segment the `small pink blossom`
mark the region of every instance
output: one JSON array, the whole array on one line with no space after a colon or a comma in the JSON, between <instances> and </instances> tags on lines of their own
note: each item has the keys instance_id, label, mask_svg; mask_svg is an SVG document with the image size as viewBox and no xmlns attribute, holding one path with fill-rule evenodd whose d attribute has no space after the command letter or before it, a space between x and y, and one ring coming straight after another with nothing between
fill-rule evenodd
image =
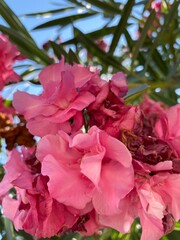
<instances>
[{"instance_id":1,"label":"small pink blossom","mask_svg":"<svg viewBox=\"0 0 180 240\"><path fill-rule=\"evenodd\" d=\"M17 194L17 200L13 199L8 196L3 199L3 206L4 214L13 221L15 226L16 230L23 230L34 236L38 238L46 238L59 234L65 225L67 228L71 228L75 223L78 218L62 204L51 198L51 196L49 195L46 183L47 183L47 178L42 176L37 176L33 184L34 189L28 190L23 190L16 188ZM8 207L11 206L11 209Z\"/></svg>"},{"instance_id":2,"label":"small pink blossom","mask_svg":"<svg viewBox=\"0 0 180 240\"><path fill-rule=\"evenodd\" d=\"M125 106L123 98L126 94L128 90L126 77L123 73L119 72L119 73L113 75L110 81L103 85L101 89L97 95L94 103L93 103L87 108L90 119L90 126L96 125L101 129L105 131L112 136L118 138L121 130L125 128L131 130L134 128L137 114L139 110L136 106Z\"/></svg>"},{"instance_id":3,"label":"small pink blossom","mask_svg":"<svg viewBox=\"0 0 180 240\"><path fill-rule=\"evenodd\" d=\"M139 125L139 133L141 130L141 134L143 132L144 135L148 135L153 136L155 135L155 130L154 130L156 122L157 122L160 117L164 114L166 109L161 102L156 102L148 97L149 96L145 95L144 98L143 102L141 102L140 107L141 115L139 123L140 126L141 124L141 128Z\"/></svg>"},{"instance_id":4,"label":"small pink blossom","mask_svg":"<svg viewBox=\"0 0 180 240\"><path fill-rule=\"evenodd\" d=\"M173 106L166 110L166 111L157 122L155 126L155 131L157 136L162 139L168 142L174 151L178 159L180 156L180 150L179 146L180 142L180 104L176 104L178 105ZM180 160L178 169L180 170ZM178 163L177 161L176 166Z\"/></svg>"},{"instance_id":5,"label":"small pink blossom","mask_svg":"<svg viewBox=\"0 0 180 240\"><path fill-rule=\"evenodd\" d=\"M12 68L12 66L16 60L17 60L20 55L20 53L15 45L11 43L6 35L2 34L0 34L0 73L1 71L0 78L0 90L2 90L2 89L6 83L12 82L16 82L20 80L20 76L16 73L14 71Z\"/></svg>"},{"instance_id":6,"label":"small pink blossom","mask_svg":"<svg viewBox=\"0 0 180 240\"><path fill-rule=\"evenodd\" d=\"M160 1L153 1L151 4L151 8L155 10L157 14L158 13L161 13L162 9L162 2Z\"/></svg>"},{"instance_id":7,"label":"small pink blossom","mask_svg":"<svg viewBox=\"0 0 180 240\"><path fill-rule=\"evenodd\" d=\"M62 130L68 133L72 133L78 131L82 127L83 121L82 110L96 100L94 95L101 81L98 75L98 71L90 71L90 69L77 64L71 66L67 64L66 65L63 60L61 62L49 66L44 69L39 75L40 81L44 89L43 93L39 96L35 96L24 92L17 92L14 97L13 105L19 113L23 114L27 122L27 126L31 133L42 137L43 136L50 133L54 134L58 132L58 130ZM23 100L24 104L21 104Z\"/></svg>"},{"instance_id":8,"label":"small pink blossom","mask_svg":"<svg viewBox=\"0 0 180 240\"><path fill-rule=\"evenodd\" d=\"M34 148L24 149L22 147L22 151L20 152L15 149L10 153L7 163L4 166L6 173L3 179L0 184L0 195L1 197L7 194L10 189L14 186L21 188L31 189L32 187L32 182L33 178L30 167L26 164L25 160L32 156L34 151Z\"/></svg>"}]
</instances>

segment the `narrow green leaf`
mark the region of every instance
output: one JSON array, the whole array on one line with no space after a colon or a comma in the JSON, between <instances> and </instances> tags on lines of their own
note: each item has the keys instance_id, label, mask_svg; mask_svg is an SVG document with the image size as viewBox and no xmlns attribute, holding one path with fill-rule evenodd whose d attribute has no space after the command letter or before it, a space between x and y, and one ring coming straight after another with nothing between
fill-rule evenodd
<instances>
[{"instance_id":1,"label":"narrow green leaf","mask_svg":"<svg viewBox=\"0 0 180 240\"><path fill-rule=\"evenodd\" d=\"M105 13L108 13L119 14L123 11L119 8L116 7L118 6L109 3L109 2L97 0L87 0L85 1L91 4L96 7L97 7L101 10L105 11Z\"/></svg>"},{"instance_id":2,"label":"narrow green leaf","mask_svg":"<svg viewBox=\"0 0 180 240\"><path fill-rule=\"evenodd\" d=\"M168 239L169 240L179 240L180 239L180 235L179 231L175 231L171 232L171 233L167 235Z\"/></svg>"},{"instance_id":3,"label":"narrow green leaf","mask_svg":"<svg viewBox=\"0 0 180 240\"><path fill-rule=\"evenodd\" d=\"M57 14L62 12L66 12L74 9L75 8L74 6L70 6L70 7L61 8L53 10L46 11L40 12L30 13L21 15L21 17L34 17L39 16L37 17L42 17L46 15L53 14L51 15Z\"/></svg>"},{"instance_id":4,"label":"narrow green leaf","mask_svg":"<svg viewBox=\"0 0 180 240\"><path fill-rule=\"evenodd\" d=\"M145 0L138 2L135 4L136 6L141 5L147 4L146 3L150 0Z\"/></svg>"},{"instance_id":5,"label":"narrow green leaf","mask_svg":"<svg viewBox=\"0 0 180 240\"><path fill-rule=\"evenodd\" d=\"M164 236L159 240L168 240L170 239L166 236Z\"/></svg>"},{"instance_id":6,"label":"narrow green leaf","mask_svg":"<svg viewBox=\"0 0 180 240\"><path fill-rule=\"evenodd\" d=\"M68 61L71 65L72 64L75 62L76 63L80 63L80 62L77 55L71 50L73 49L70 49L68 55Z\"/></svg>"},{"instance_id":7,"label":"narrow green leaf","mask_svg":"<svg viewBox=\"0 0 180 240\"><path fill-rule=\"evenodd\" d=\"M85 8L83 7L85 7L83 3L81 2L83 1L71 0L65 0L68 2L75 4L77 6ZM60 2L60 4L61 4L61 3Z\"/></svg>"},{"instance_id":8,"label":"narrow green leaf","mask_svg":"<svg viewBox=\"0 0 180 240\"><path fill-rule=\"evenodd\" d=\"M167 76L169 68L168 70L168 67L166 61L163 61L162 57L158 51L159 50L155 49L152 54L152 61L153 59L155 63L164 75Z\"/></svg>"},{"instance_id":9,"label":"narrow green leaf","mask_svg":"<svg viewBox=\"0 0 180 240\"><path fill-rule=\"evenodd\" d=\"M180 221L175 224L175 228L173 228L177 231L180 231Z\"/></svg>"},{"instance_id":10,"label":"narrow green leaf","mask_svg":"<svg viewBox=\"0 0 180 240\"><path fill-rule=\"evenodd\" d=\"M133 40L132 39L128 31L126 30L125 29L124 33L129 49L129 50L131 54L134 44L135 46L135 41ZM158 76L157 74L151 66L149 65L147 69L147 70L150 74L151 77L156 81L157 78L158 80ZM140 52L138 55L138 60L141 66L142 64L144 67L145 59L144 54Z\"/></svg>"},{"instance_id":11,"label":"narrow green leaf","mask_svg":"<svg viewBox=\"0 0 180 240\"><path fill-rule=\"evenodd\" d=\"M133 95L141 93L148 89L150 86L147 84L140 84L137 86L129 89L125 97L123 98L127 99L133 96Z\"/></svg>"},{"instance_id":12,"label":"narrow green leaf","mask_svg":"<svg viewBox=\"0 0 180 240\"><path fill-rule=\"evenodd\" d=\"M14 239L15 235L14 237L14 231L12 222L8 219L6 218L4 218L4 223L5 227L6 235L7 240L11 240Z\"/></svg>"},{"instance_id":13,"label":"narrow green leaf","mask_svg":"<svg viewBox=\"0 0 180 240\"><path fill-rule=\"evenodd\" d=\"M61 59L62 55L66 58L65 59L68 57L67 52L66 52L61 44L58 44L52 41L48 42L50 43L50 45L52 48L54 52L54 53L59 60Z\"/></svg>"},{"instance_id":14,"label":"narrow green leaf","mask_svg":"<svg viewBox=\"0 0 180 240\"><path fill-rule=\"evenodd\" d=\"M31 67L29 68L22 73L21 72L21 77L27 77L28 75L32 75L33 73L41 70L40 68L33 68Z\"/></svg>"},{"instance_id":15,"label":"narrow green leaf","mask_svg":"<svg viewBox=\"0 0 180 240\"><path fill-rule=\"evenodd\" d=\"M22 23L16 15L3 0L1 0L0 3L0 14L3 18L9 25L11 28L15 30L23 33L27 36L28 36L29 40L30 41L34 44L36 45L34 41L29 33Z\"/></svg>"},{"instance_id":16,"label":"narrow green leaf","mask_svg":"<svg viewBox=\"0 0 180 240\"><path fill-rule=\"evenodd\" d=\"M75 28L76 35L79 41L80 42L87 48L90 53L98 58L103 62L101 63L107 63L105 64L110 65L114 67L115 69L123 71L125 73L129 73L127 69L121 65L121 63L116 60L116 59L109 55L101 49L89 38L79 30Z\"/></svg>"},{"instance_id":17,"label":"narrow green leaf","mask_svg":"<svg viewBox=\"0 0 180 240\"><path fill-rule=\"evenodd\" d=\"M176 13L179 5L179 1L175 0L173 4L172 4L168 14L166 15L164 24L162 25L161 30L157 36L149 52L148 53L148 57L146 61L145 68L146 69L149 64L149 63L151 59L152 54L156 48L163 37L164 34L167 30L171 22L174 18L175 16L176 18Z\"/></svg>"},{"instance_id":18,"label":"narrow green leaf","mask_svg":"<svg viewBox=\"0 0 180 240\"><path fill-rule=\"evenodd\" d=\"M125 6L122 13L120 20L114 32L114 35L110 46L109 53L113 55L114 52L116 48L120 38L125 28L126 28L127 22L131 13L133 7L135 2L135 0L128 0L128 1Z\"/></svg>"},{"instance_id":19,"label":"narrow green leaf","mask_svg":"<svg viewBox=\"0 0 180 240\"><path fill-rule=\"evenodd\" d=\"M48 65L52 63L53 61L48 55L36 46L32 44L32 43L27 36L22 33L16 31L7 27L0 25L0 31L1 31L9 36L10 39L17 45L20 50L22 54L26 55L29 59L33 60L38 63L45 65Z\"/></svg>"},{"instance_id":20,"label":"narrow green leaf","mask_svg":"<svg viewBox=\"0 0 180 240\"><path fill-rule=\"evenodd\" d=\"M177 104L176 100L165 96L159 93L153 92L151 93L150 94L150 98L151 96L154 100L163 102L164 103L168 106L172 106L176 104Z\"/></svg>"},{"instance_id":21,"label":"narrow green leaf","mask_svg":"<svg viewBox=\"0 0 180 240\"><path fill-rule=\"evenodd\" d=\"M65 17L60 18L58 19L52 20L40 25L36 26L33 30L41 29L55 26L67 26L67 25L75 22L76 20L83 19L85 18L94 16L94 15L98 13L94 12L93 12L91 13L77 14Z\"/></svg>"},{"instance_id":22,"label":"narrow green leaf","mask_svg":"<svg viewBox=\"0 0 180 240\"><path fill-rule=\"evenodd\" d=\"M23 239L28 240L34 240L36 239L32 237L32 236L21 230L19 231L18 231L17 235L20 236L24 237L23 238Z\"/></svg>"},{"instance_id":23,"label":"narrow green leaf","mask_svg":"<svg viewBox=\"0 0 180 240\"><path fill-rule=\"evenodd\" d=\"M114 26L110 27L102 28L93 32L92 32L85 34L86 36L87 37L91 39L95 39L93 40L99 39L105 36L107 36L113 33L116 27L117 26ZM62 45L75 44L77 44L77 38L75 38L77 37L73 38L67 41L62 43Z\"/></svg>"},{"instance_id":24,"label":"narrow green leaf","mask_svg":"<svg viewBox=\"0 0 180 240\"><path fill-rule=\"evenodd\" d=\"M132 65L134 64L134 60L135 61L146 38L148 33L148 31L151 27L156 15L155 11L153 10L152 10L142 30L140 37L136 42L136 44L134 48L133 49L133 54Z\"/></svg>"}]
</instances>

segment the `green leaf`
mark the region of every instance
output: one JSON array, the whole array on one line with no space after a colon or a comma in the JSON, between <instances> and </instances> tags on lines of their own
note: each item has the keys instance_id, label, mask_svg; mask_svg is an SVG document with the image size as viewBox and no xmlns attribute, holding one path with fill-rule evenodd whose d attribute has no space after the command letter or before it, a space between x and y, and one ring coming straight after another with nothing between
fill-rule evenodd
<instances>
[{"instance_id":1,"label":"green leaf","mask_svg":"<svg viewBox=\"0 0 180 240\"><path fill-rule=\"evenodd\" d=\"M31 36L27 30L16 15L8 6L3 0L1 0L0 3L0 14L3 18L9 25L11 28L17 31L21 32L27 36L32 43L36 45L34 41Z\"/></svg>"},{"instance_id":2,"label":"green leaf","mask_svg":"<svg viewBox=\"0 0 180 240\"><path fill-rule=\"evenodd\" d=\"M175 226L174 230L179 231L180 231L180 221L176 223Z\"/></svg>"},{"instance_id":3,"label":"green leaf","mask_svg":"<svg viewBox=\"0 0 180 240\"><path fill-rule=\"evenodd\" d=\"M58 44L52 41L49 42L49 43L52 48L54 52L54 53L59 60L61 59L62 55L66 58L68 57L66 56L68 56L66 51L64 49L62 45L63 44Z\"/></svg>"},{"instance_id":4,"label":"green leaf","mask_svg":"<svg viewBox=\"0 0 180 240\"><path fill-rule=\"evenodd\" d=\"M36 16L41 17L51 14L54 14L52 15L57 14L63 12L63 13L74 9L75 8L74 6L70 6L70 7L61 8L53 10L46 11L40 12L38 12L26 14L20 15L23 17L38 17Z\"/></svg>"},{"instance_id":5,"label":"green leaf","mask_svg":"<svg viewBox=\"0 0 180 240\"><path fill-rule=\"evenodd\" d=\"M129 19L129 15L131 14L132 8L135 2L135 0L128 0L128 1L125 6L122 13L120 20L114 32L114 35L110 46L109 53L113 55L114 52L116 48L120 38L123 32L126 27L128 19Z\"/></svg>"},{"instance_id":6,"label":"green leaf","mask_svg":"<svg viewBox=\"0 0 180 240\"><path fill-rule=\"evenodd\" d=\"M14 239L14 231L12 222L8 219L6 218L4 218L4 222L6 234L6 238L7 240L11 240Z\"/></svg>"},{"instance_id":7,"label":"green leaf","mask_svg":"<svg viewBox=\"0 0 180 240\"><path fill-rule=\"evenodd\" d=\"M128 72L129 73L127 69L121 65L121 63L116 60L116 59L109 55L101 49L89 38L79 30L75 28L74 27L75 33L75 34L80 42L87 48L90 53L98 58L103 62L101 63L107 63L105 64L110 65L114 67L115 69L120 70L126 73Z\"/></svg>"},{"instance_id":8,"label":"green leaf","mask_svg":"<svg viewBox=\"0 0 180 240\"><path fill-rule=\"evenodd\" d=\"M168 239L169 240L179 240L180 238L180 232L178 231L175 231L171 232L171 233L167 235Z\"/></svg>"},{"instance_id":9,"label":"green leaf","mask_svg":"<svg viewBox=\"0 0 180 240\"><path fill-rule=\"evenodd\" d=\"M147 84L138 84L138 86L134 87L129 89L125 97L123 98L126 99L127 99L135 95L136 94L142 93L143 92L149 88L150 86Z\"/></svg>"},{"instance_id":10,"label":"green leaf","mask_svg":"<svg viewBox=\"0 0 180 240\"><path fill-rule=\"evenodd\" d=\"M152 11L151 12L142 30L140 37L136 42L136 44L134 48L133 49L133 54L132 65L134 64L134 60L135 61L146 38L148 33L148 31L151 27L155 18L156 14L154 10Z\"/></svg>"},{"instance_id":11,"label":"green leaf","mask_svg":"<svg viewBox=\"0 0 180 240\"><path fill-rule=\"evenodd\" d=\"M107 36L113 33L116 27L117 26L114 26L110 27L102 28L93 32L92 32L85 34L85 36L91 39L95 39L93 40L99 39L105 36ZM71 39L62 43L62 45L75 44L77 44L77 37L75 37Z\"/></svg>"},{"instance_id":12,"label":"green leaf","mask_svg":"<svg viewBox=\"0 0 180 240\"><path fill-rule=\"evenodd\" d=\"M172 21L174 17L176 17L177 10L179 5L179 1L177 1L175 0L173 4L172 4L168 14L165 17L165 21L161 28L161 30L157 36L149 52L148 53L148 57L145 64L145 70L149 64L149 63L151 59L152 54L160 42L163 37L163 36L169 27L169 26Z\"/></svg>"},{"instance_id":13,"label":"green leaf","mask_svg":"<svg viewBox=\"0 0 180 240\"><path fill-rule=\"evenodd\" d=\"M68 63L72 64L75 63L80 63L80 62L77 55L71 50L73 49L70 49L68 55Z\"/></svg>"},{"instance_id":14,"label":"green leaf","mask_svg":"<svg viewBox=\"0 0 180 240\"><path fill-rule=\"evenodd\" d=\"M131 54L134 45L135 43L134 39L133 41L128 31L126 30L125 29L124 33L126 40ZM154 80L158 79L158 75L153 68L149 65L147 69L150 74L150 75ZM145 61L145 57L143 53L140 52L137 57L140 64L140 65L144 65Z\"/></svg>"},{"instance_id":15,"label":"green leaf","mask_svg":"<svg viewBox=\"0 0 180 240\"><path fill-rule=\"evenodd\" d=\"M42 70L39 68L33 68L31 67L29 68L22 73L21 72L21 77L27 77L28 75L32 75L32 73Z\"/></svg>"},{"instance_id":16,"label":"green leaf","mask_svg":"<svg viewBox=\"0 0 180 240\"><path fill-rule=\"evenodd\" d=\"M119 13L121 13L121 9L117 8L116 5L114 5L110 3L105 1L95 0L87 0L85 1L93 5L94 6L98 7L99 9L105 11L105 13L121 14Z\"/></svg>"},{"instance_id":17,"label":"green leaf","mask_svg":"<svg viewBox=\"0 0 180 240\"><path fill-rule=\"evenodd\" d=\"M163 75L167 76L168 74L168 69L169 71L166 61L163 61L162 57L158 51L159 50L155 49L152 54L152 62L153 60L155 64L156 64L163 74Z\"/></svg>"},{"instance_id":18,"label":"green leaf","mask_svg":"<svg viewBox=\"0 0 180 240\"><path fill-rule=\"evenodd\" d=\"M150 94L150 95L154 100L163 102L164 103L168 106L172 106L176 104L177 104L176 100L172 98L170 98L159 93L153 92L151 93Z\"/></svg>"},{"instance_id":19,"label":"green leaf","mask_svg":"<svg viewBox=\"0 0 180 240\"><path fill-rule=\"evenodd\" d=\"M53 20L47 22L37 26L32 30L35 30L40 29L47 28L55 26L67 26L67 25L75 22L76 20L83 19L85 18L94 16L94 15L98 13L95 12L90 13L78 14L77 14L65 17L60 18Z\"/></svg>"},{"instance_id":20,"label":"green leaf","mask_svg":"<svg viewBox=\"0 0 180 240\"><path fill-rule=\"evenodd\" d=\"M84 7L83 8L85 7L82 1L74 0L66 0L66 1L74 4L80 7ZM61 4L61 3L60 2L60 4Z\"/></svg>"},{"instance_id":21,"label":"green leaf","mask_svg":"<svg viewBox=\"0 0 180 240\"><path fill-rule=\"evenodd\" d=\"M32 43L27 36L22 33L16 31L7 27L0 25L0 31L1 31L9 36L9 37L19 48L22 54L26 55L29 59L33 60L38 63L45 65L49 65L49 64L53 63L53 60L44 52L36 46L32 44Z\"/></svg>"},{"instance_id":22,"label":"green leaf","mask_svg":"<svg viewBox=\"0 0 180 240\"><path fill-rule=\"evenodd\" d=\"M21 230L16 233L17 236L21 236L26 240L34 240L34 238L32 236L25 232Z\"/></svg>"}]
</instances>

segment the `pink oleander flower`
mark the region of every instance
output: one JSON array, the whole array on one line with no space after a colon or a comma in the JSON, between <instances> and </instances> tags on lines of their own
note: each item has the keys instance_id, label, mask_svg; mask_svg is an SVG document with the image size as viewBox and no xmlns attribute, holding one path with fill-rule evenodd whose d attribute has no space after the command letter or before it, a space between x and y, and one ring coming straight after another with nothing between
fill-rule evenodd
<instances>
[{"instance_id":1,"label":"pink oleander flower","mask_svg":"<svg viewBox=\"0 0 180 240\"><path fill-rule=\"evenodd\" d=\"M35 177L33 184L33 189L25 189L15 188L17 195L17 199L13 199L7 196L3 199L2 203L4 214L7 217L12 220L17 231L19 230L23 230L32 235L38 238L49 238L60 233L63 229L65 227L70 229L76 222L79 216L75 214L77 212L72 210L60 203L53 199L50 195L48 191L47 184L48 178L41 175ZM11 208L8 207L11 206Z\"/></svg>"},{"instance_id":2,"label":"pink oleander flower","mask_svg":"<svg viewBox=\"0 0 180 240\"><path fill-rule=\"evenodd\" d=\"M149 136L155 136L155 125L159 118L165 113L166 109L161 102L156 102L151 99L146 95L144 97L143 103L142 101L139 107L140 107L141 114L141 118L138 124L142 126L141 127L139 126L138 127L142 135L142 131L145 136L151 135Z\"/></svg>"},{"instance_id":3,"label":"pink oleander flower","mask_svg":"<svg viewBox=\"0 0 180 240\"><path fill-rule=\"evenodd\" d=\"M162 139L168 142L174 151L177 158L180 158L180 150L179 146L180 142L180 104L178 104L176 105L171 107L166 110L165 112L157 122L155 126L155 131L157 136ZM177 168L178 168L180 172L180 160L177 159L175 163L176 167Z\"/></svg>"},{"instance_id":4,"label":"pink oleander flower","mask_svg":"<svg viewBox=\"0 0 180 240\"><path fill-rule=\"evenodd\" d=\"M161 13L162 11L162 2L160 1L153 1L151 4L151 8L155 10L156 13Z\"/></svg>"},{"instance_id":5,"label":"pink oleander flower","mask_svg":"<svg viewBox=\"0 0 180 240\"><path fill-rule=\"evenodd\" d=\"M99 227L98 221L96 218L96 214L93 210L92 204L88 205L86 209L80 210L60 203L50 195L47 184L49 180L47 176L42 176L41 171L41 164L34 155L34 148L21 148L21 151L13 150L9 157L8 161L5 166L6 173L0 185L0 197L2 200L3 212L5 216L12 220L17 231L19 230L23 230L38 238L45 237L51 237L70 230L77 231L87 234L95 233ZM16 191L15 195L8 193L12 188Z\"/></svg>"},{"instance_id":6,"label":"pink oleander flower","mask_svg":"<svg viewBox=\"0 0 180 240\"><path fill-rule=\"evenodd\" d=\"M105 52L109 51L108 50L108 46L109 47L105 40L103 39L98 39L98 41L97 39L95 43L97 44L99 48L103 50Z\"/></svg>"},{"instance_id":7,"label":"pink oleander flower","mask_svg":"<svg viewBox=\"0 0 180 240\"><path fill-rule=\"evenodd\" d=\"M123 98L126 94L128 90L126 77L123 73L119 72L119 73L113 75L111 80L105 84L99 92L96 97L96 101L87 108L90 120L89 122L90 126L96 125L101 129L105 131L112 136L118 138L121 130L124 129L133 130L134 126L136 119L135 119L138 114L139 109L135 106L125 105Z\"/></svg>"},{"instance_id":8,"label":"pink oleander flower","mask_svg":"<svg viewBox=\"0 0 180 240\"><path fill-rule=\"evenodd\" d=\"M31 172L32 170L30 165L26 164L26 159L31 159L31 164L35 163L34 162L32 155L33 156L35 149L33 148L22 148L20 152L15 149L14 148L12 152L10 152L8 160L4 167L6 174L5 174L3 179L0 183L0 197L5 196L12 187L14 187L30 189L32 188L32 185L33 177Z\"/></svg>"},{"instance_id":9,"label":"pink oleander flower","mask_svg":"<svg viewBox=\"0 0 180 240\"><path fill-rule=\"evenodd\" d=\"M11 43L6 35L2 34L0 34L0 73L0 90L2 90L5 85L10 82L16 82L20 80L20 76L16 73L14 71L12 67L12 66L16 60L17 60L20 55L20 53L15 45Z\"/></svg>"},{"instance_id":10,"label":"pink oleander flower","mask_svg":"<svg viewBox=\"0 0 180 240\"><path fill-rule=\"evenodd\" d=\"M134 186L134 177L130 154L126 147L118 140L110 136L105 132L94 126L86 134L80 133L72 137L61 131L56 135L48 135L42 138L38 144L37 151L37 158L41 161L42 167L42 174L49 177L48 188L51 196L59 202L77 209L81 210L89 208L89 204L93 206L98 214L111 214L117 211L120 199L126 196Z\"/></svg>"},{"instance_id":11,"label":"pink oleander flower","mask_svg":"<svg viewBox=\"0 0 180 240\"><path fill-rule=\"evenodd\" d=\"M114 228L119 231L125 233L129 231L132 224L135 218L139 217L142 228L141 240L155 240L160 239L163 235L167 234L173 230L175 222L180 219L180 206L179 201L180 193L178 189L180 182L180 174L171 174L172 162L168 161L161 163L159 163L154 166L134 161L135 181L135 187L125 198L120 201L119 206L119 210L113 215L107 216L101 215L99 219L100 223L105 226Z\"/></svg>"},{"instance_id":12,"label":"pink oleander flower","mask_svg":"<svg viewBox=\"0 0 180 240\"><path fill-rule=\"evenodd\" d=\"M24 116L27 121L27 126L30 132L35 135L41 136L41 137L47 134L56 134L60 129L68 133L72 133L78 131L82 127L83 119L82 110L95 101L95 96L97 91L104 82L99 78L97 69L92 71L90 69L77 64L72 65L64 64L64 59L59 63L53 64L47 67L40 73L39 78L43 88L43 93L39 96L31 95L27 93L19 91L15 94L13 104L16 110Z\"/></svg>"},{"instance_id":13,"label":"pink oleander flower","mask_svg":"<svg viewBox=\"0 0 180 240\"><path fill-rule=\"evenodd\" d=\"M144 171L144 175L141 170L137 170L137 173L135 183L137 194L139 198L138 209L138 214L140 218L142 229L142 235L141 240L153 240L160 239L163 235L167 234L173 230L175 222L180 219L180 207L179 200L180 194L178 190L178 186L180 183L180 174L171 174L172 162L170 167L170 162L165 162L167 163L155 165L157 167L153 169L149 168L149 173Z\"/></svg>"}]
</instances>

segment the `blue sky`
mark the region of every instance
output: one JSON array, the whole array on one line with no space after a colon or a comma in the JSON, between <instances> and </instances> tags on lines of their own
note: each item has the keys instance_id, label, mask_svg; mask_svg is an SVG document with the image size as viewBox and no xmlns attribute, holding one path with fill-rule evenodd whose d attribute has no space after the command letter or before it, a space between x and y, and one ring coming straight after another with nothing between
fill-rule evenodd
<instances>
[{"instance_id":1,"label":"blue sky","mask_svg":"<svg viewBox=\"0 0 180 240\"><path fill-rule=\"evenodd\" d=\"M28 13L46 11L52 9L60 8L62 4L59 7L52 4L52 1L48 0L5 0L5 1L9 6L16 14L17 16L21 16L24 14ZM38 44L42 44L42 43L50 38L51 35L51 38L55 37L55 33L54 29L47 29L45 30L37 31L33 31L32 34L33 38L34 37ZM25 17L20 17L20 19L29 31L31 31L33 27L34 27L40 24L49 20L50 20L50 18L46 19L40 19L33 17L34 18L30 17L23 18ZM58 1L62 3L64 1Z\"/></svg>"},{"instance_id":2,"label":"blue sky","mask_svg":"<svg viewBox=\"0 0 180 240\"><path fill-rule=\"evenodd\" d=\"M27 0L5 0L5 1L9 6L16 14L18 16L20 16L20 19L29 31L30 31L36 26L40 24L53 19L52 17L50 18L46 18L42 19L33 17L21 17L23 14L37 12L46 11L51 9L55 9L63 7L65 5L66 1L60 0ZM50 39L53 40L57 35L57 28L50 28L48 29L32 31L31 33L34 38L40 47L44 42L45 42ZM87 32L91 30L91 29L95 30L103 26L103 22L101 17L97 16L90 19L85 20L77 22L76 24L82 31ZM71 27L67 28L61 32L61 36L63 40L66 40L70 38L72 34L71 33L72 29L70 28ZM54 19L60 17L60 15L55 15ZM2 19L0 19L0 23L3 23ZM58 7L56 4L53 3L58 3L59 5Z\"/></svg>"},{"instance_id":3,"label":"blue sky","mask_svg":"<svg viewBox=\"0 0 180 240\"><path fill-rule=\"evenodd\" d=\"M59 33L58 31L57 33L57 27L53 28L50 28L41 30L31 31L35 26L40 25L40 24L60 17L65 16L65 15L56 14L54 17L44 18L27 17L25 18L21 16L25 14L29 13L45 11L49 10L56 9L63 7L68 4L66 0L4 0L9 6L16 14L16 15L20 17L20 19L28 30L32 33L31 34L36 41L39 46L41 47L43 43L49 40L54 40ZM77 21L76 20L75 26L85 33L90 31L92 30L96 30L102 28L105 24L105 23L102 16L99 15L94 17ZM64 41L71 38L72 34L72 29L73 28L69 27L60 31L60 36L62 39ZM117 0L117 2L123 3L127 2L127 0ZM118 21L119 21L119 17L118 15L115 19L114 24ZM4 23L0 16L0 24ZM132 31L130 32L134 32L134 28L130 30ZM78 9L75 10L74 13L76 13ZM123 43L123 39L122 37L122 42L120 43ZM141 1L139 0L136 2ZM69 14L70 12L66 13ZM132 38L134 35L133 33ZM109 37L108 40L109 42Z\"/></svg>"}]
</instances>

